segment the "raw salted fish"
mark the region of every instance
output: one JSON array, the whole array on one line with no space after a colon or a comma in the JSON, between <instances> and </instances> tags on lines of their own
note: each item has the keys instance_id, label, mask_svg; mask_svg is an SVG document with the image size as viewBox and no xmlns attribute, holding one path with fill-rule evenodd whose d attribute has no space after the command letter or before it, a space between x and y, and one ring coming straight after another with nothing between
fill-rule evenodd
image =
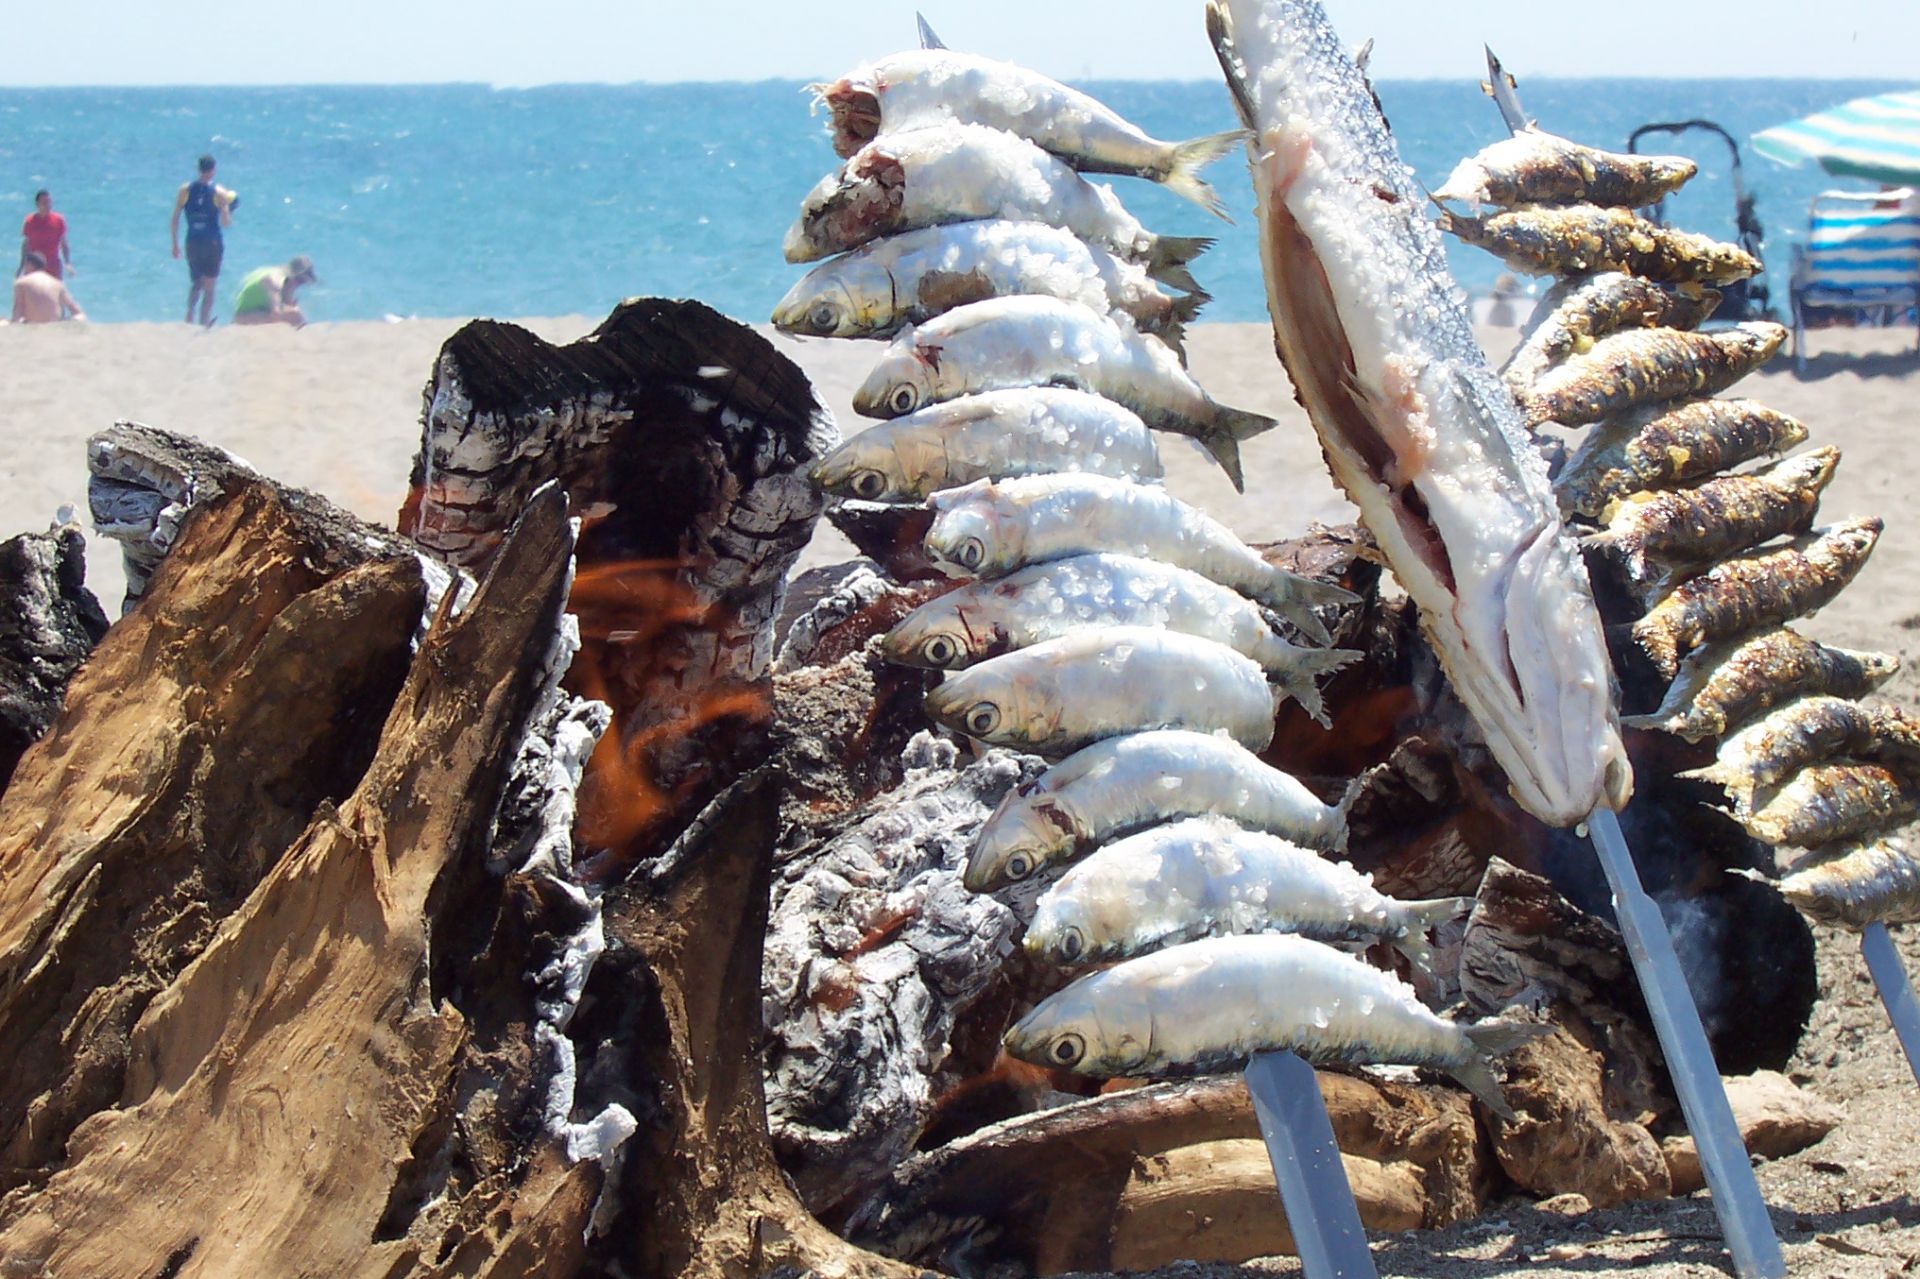
<instances>
[{"instance_id":1,"label":"raw salted fish","mask_svg":"<svg viewBox=\"0 0 1920 1279\"><path fill-rule=\"evenodd\" d=\"M1275 427L1274 419L1219 404L1190 376L1167 344L1139 332L1128 322L1055 298L1017 296L972 303L900 333L853 396L854 409L869 416L894 417L961 395L1022 386L1061 385L1096 393L1127 406L1153 428L1194 437L1213 455L1239 490L1244 490L1238 442Z\"/></svg>"},{"instance_id":2,"label":"raw salted fish","mask_svg":"<svg viewBox=\"0 0 1920 1279\"><path fill-rule=\"evenodd\" d=\"M1920 723L1895 708L1866 706L1858 702L1829 695L1814 695L1787 702L1721 743L1714 764L1683 775L1725 786L1738 800L1746 800L1755 790L1776 784L1804 766L1842 756L1892 765L1908 771L1920 771Z\"/></svg>"},{"instance_id":3,"label":"raw salted fish","mask_svg":"<svg viewBox=\"0 0 1920 1279\"><path fill-rule=\"evenodd\" d=\"M1610 661L1579 553L1561 528L1544 468L1510 394L1475 342L1462 295L1446 269L1444 243L1424 214L1428 201L1401 160L1366 82L1318 4L1308 0L1211 0L1208 27L1244 121L1257 133L1249 145L1268 298L1279 353L1320 438L1335 479L1356 504L1396 577L1419 607L1423 626L1453 686L1472 713L1524 808L1555 825L1575 824L1600 805L1621 807L1631 792L1631 772L1613 717Z\"/></svg>"},{"instance_id":4,"label":"raw salted fish","mask_svg":"<svg viewBox=\"0 0 1920 1279\"><path fill-rule=\"evenodd\" d=\"M1435 200L1507 207L1530 204L1584 203L1631 208L1651 205L1677 190L1697 173L1697 164L1683 157L1612 153L1573 142L1531 126L1486 147L1458 165L1434 195Z\"/></svg>"},{"instance_id":5,"label":"raw salted fish","mask_svg":"<svg viewBox=\"0 0 1920 1279\"><path fill-rule=\"evenodd\" d=\"M1251 749L1263 749L1272 739L1276 702L1259 665L1219 642L1150 628L1120 626L1079 631L992 659L952 675L927 695L924 709L937 722L979 740L1058 759L1104 738L1150 729L1175 728L1224 733Z\"/></svg>"},{"instance_id":6,"label":"raw salted fish","mask_svg":"<svg viewBox=\"0 0 1920 1279\"><path fill-rule=\"evenodd\" d=\"M1585 352L1598 339L1626 329L1661 327L1691 331L1712 314L1721 297L1717 291L1705 290L1696 298L1647 280L1618 272L1607 272L1558 284L1541 299L1520 343L1501 371L1515 396L1524 396L1543 372L1568 358Z\"/></svg>"},{"instance_id":7,"label":"raw salted fish","mask_svg":"<svg viewBox=\"0 0 1920 1279\"><path fill-rule=\"evenodd\" d=\"M1852 847L1795 868L1775 885L1788 901L1814 919L1858 930L1872 923L1895 924L1920 922L1920 860L1905 841L1897 838L1884 838Z\"/></svg>"},{"instance_id":8,"label":"raw salted fish","mask_svg":"<svg viewBox=\"0 0 1920 1279\"><path fill-rule=\"evenodd\" d=\"M1664 676L1675 676L1680 658L1695 647L1727 639L1811 613L1832 600L1866 564L1884 524L1877 517L1831 526L1794 540L1782 549L1752 552L1721 563L1700 576L1682 583L1632 625L1633 636Z\"/></svg>"},{"instance_id":9,"label":"raw salted fish","mask_svg":"<svg viewBox=\"0 0 1920 1279\"><path fill-rule=\"evenodd\" d=\"M1755 805L1736 805L1735 816L1752 836L1771 845L1790 845L1810 848L1868 835L1903 822L1920 810L1920 786L1903 770L1894 770L1880 764L1840 759L1805 766L1779 787L1755 796Z\"/></svg>"},{"instance_id":10,"label":"raw salted fish","mask_svg":"<svg viewBox=\"0 0 1920 1279\"><path fill-rule=\"evenodd\" d=\"M1612 499L1640 490L1660 489L1723 471L1761 457L1785 452L1807 439L1807 428L1796 420L1749 399L1698 399L1671 405L1658 405L1604 425L1590 434L1562 470L1554 486L1564 511L1597 518Z\"/></svg>"},{"instance_id":11,"label":"raw salted fish","mask_svg":"<svg viewBox=\"0 0 1920 1279\"><path fill-rule=\"evenodd\" d=\"M790 289L773 311L772 322L783 331L813 336L884 337L970 302L1015 295L1042 295L1078 303L1096 311L1125 313L1143 332L1153 333L1178 348L1182 330L1208 298L1203 293L1177 299L1159 290L1141 267L1058 228L1039 223L989 220L930 227L875 241L815 267Z\"/></svg>"},{"instance_id":12,"label":"raw salted fish","mask_svg":"<svg viewBox=\"0 0 1920 1279\"><path fill-rule=\"evenodd\" d=\"M1160 237L1148 231L1105 186L1088 183L1064 163L1015 135L978 125L946 124L883 136L864 147L811 191L783 244L787 261L799 264L856 248L883 237L942 224L991 219L1047 223L1143 264L1150 275L1182 288L1199 289L1184 265L1214 242L1208 238Z\"/></svg>"},{"instance_id":13,"label":"raw salted fish","mask_svg":"<svg viewBox=\"0 0 1920 1279\"><path fill-rule=\"evenodd\" d=\"M1304 648L1285 641L1253 601L1190 570L1126 555L1096 554L1051 561L999 579L968 584L920 605L882 638L882 652L891 660L910 665L954 670L1087 627L1150 626L1215 640L1258 662L1279 686L1322 724L1328 723L1316 680L1358 659L1358 651Z\"/></svg>"},{"instance_id":14,"label":"raw salted fish","mask_svg":"<svg viewBox=\"0 0 1920 1279\"><path fill-rule=\"evenodd\" d=\"M1344 847L1346 827L1342 809L1323 803L1293 777L1260 761L1251 751L1224 737L1182 730L1158 730L1104 740L1073 754L1003 800L978 833L964 875L965 886L980 893L1022 880L1047 865L1072 858L1112 838L1161 822L1215 813L1228 815L1242 827L1266 831L1314 848L1336 851Z\"/></svg>"},{"instance_id":15,"label":"raw salted fish","mask_svg":"<svg viewBox=\"0 0 1920 1279\"><path fill-rule=\"evenodd\" d=\"M1322 943L1296 936L1271 934L1203 939L1137 958L1083 978L1044 1001L1006 1033L1006 1051L1031 1063L1097 1077L1185 1074L1237 1068L1256 1052L1287 1049L1315 1063L1424 1065L1448 1072L1494 1113L1513 1118L1490 1068L1495 1057L1552 1029L1544 1025L1491 1022L1465 1027L1441 1018L1422 1006L1406 982Z\"/></svg>"},{"instance_id":16,"label":"raw salted fish","mask_svg":"<svg viewBox=\"0 0 1920 1279\"><path fill-rule=\"evenodd\" d=\"M1199 817L1151 829L1108 844L1074 866L1040 898L1023 942L1029 951L1058 964L1071 965L1127 958L1210 935L1286 932L1329 943L1386 940L1424 970L1431 955L1425 930L1471 909L1473 898L1399 902L1374 890L1370 877L1274 835L1245 829L1222 817Z\"/></svg>"},{"instance_id":17,"label":"raw salted fish","mask_svg":"<svg viewBox=\"0 0 1920 1279\"><path fill-rule=\"evenodd\" d=\"M1589 351L1543 374L1520 399L1528 421L1535 426L1549 421L1565 426L1589 424L1649 404L1714 393L1725 389L1772 358L1786 338L1784 326L1767 322L1745 322L1730 328L1701 333L1669 329L1650 329L1622 332L1599 340Z\"/></svg>"},{"instance_id":18,"label":"raw salted fish","mask_svg":"<svg viewBox=\"0 0 1920 1279\"><path fill-rule=\"evenodd\" d=\"M1022 136L1082 171L1130 175L1158 182L1223 218L1227 216L1218 196L1197 174L1245 136L1237 130L1175 143L1155 140L1094 98L1021 66L945 49L918 49L895 54L861 66L835 82L813 86L820 100L829 107L835 153L847 158L878 135L952 120L989 126Z\"/></svg>"},{"instance_id":19,"label":"raw salted fish","mask_svg":"<svg viewBox=\"0 0 1920 1279\"><path fill-rule=\"evenodd\" d=\"M1842 650L1823 646L1783 626L1709 646L1687 657L1659 707L1650 714L1623 718L1628 727L1663 730L1693 743L1719 736L1795 696L1825 695L1857 699L1881 685L1901 668L1899 658L1886 654Z\"/></svg>"},{"instance_id":20,"label":"raw salted fish","mask_svg":"<svg viewBox=\"0 0 1920 1279\"><path fill-rule=\"evenodd\" d=\"M1655 225L1627 209L1581 204L1561 207L1529 206L1478 218L1450 212L1441 216L1441 225L1462 240L1487 250L1513 269L1529 274L1563 276L1618 270L1660 283L1692 285L1723 284L1751 277L1761 270L1760 262L1737 246L1703 235Z\"/></svg>"},{"instance_id":21,"label":"raw salted fish","mask_svg":"<svg viewBox=\"0 0 1920 1279\"><path fill-rule=\"evenodd\" d=\"M935 558L981 576L997 576L1031 564L1106 551L1130 555L1185 568L1242 593L1274 610L1316 642L1330 643L1330 635L1312 609L1354 602L1355 597L1345 590L1288 572L1268 563L1214 519L1158 488L1093 476L1061 474L970 485L931 498L935 516L924 539L927 551Z\"/></svg>"},{"instance_id":22,"label":"raw salted fish","mask_svg":"<svg viewBox=\"0 0 1920 1279\"><path fill-rule=\"evenodd\" d=\"M1029 475L1078 472L1142 481L1158 481L1164 472L1150 432L1136 414L1109 399L1065 388L1017 388L946 401L859 432L813 466L808 477L818 487L838 495L880 502L922 501L935 492L971 483Z\"/></svg>"},{"instance_id":23,"label":"raw salted fish","mask_svg":"<svg viewBox=\"0 0 1920 1279\"><path fill-rule=\"evenodd\" d=\"M1841 454L1827 446L1748 474L1721 476L1681 490L1630 495L1615 502L1607 513L1605 530L1586 539L1586 544L1620 559L1629 581L1640 589L1664 590L1676 573L1712 563L1781 535L1802 533L1811 526L1822 492L1831 479Z\"/></svg>"}]
</instances>

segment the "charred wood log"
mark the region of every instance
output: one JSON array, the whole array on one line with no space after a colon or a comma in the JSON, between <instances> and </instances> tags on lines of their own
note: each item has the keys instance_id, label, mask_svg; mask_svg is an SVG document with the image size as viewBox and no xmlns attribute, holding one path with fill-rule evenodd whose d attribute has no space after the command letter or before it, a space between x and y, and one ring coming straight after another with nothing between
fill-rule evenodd
<instances>
[{"instance_id":1,"label":"charred wood log","mask_svg":"<svg viewBox=\"0 0 1920 1279\"><path fill-rule=\"evenodd\" d=\"M531 893L508 903L488 954L462 966L466 992L435 980L459 879L483 872L497 802L541 691L561 619L569 533L557 493L533 503L465 614L442 612L410 661L409 644L424 590L411 556L325 577L273 493L255 485L216 500L188 523L136 625L115 629L78 681L61 726L29 754L0 814L8 891L45 904L38 911L7 901L7 1014L38 1025L37 1008L92 982L120 1023L112 1069L95 1067L84 1099L69 1087L51 1093L66 1118L93 1103L43 1184L18 1187L0 1206L0 1253L53 1272L131 1274L409 1273L414 1275L575 1269L602 1168L569 1162L538 1122L546 1071L528 1029L535 1018L515 941L545 931ZM355 680L385 724L341 742L340 762L277 720ZM128 902L131 886L175 902L176 917L136 938L182 964L171 973L128 953L101 906ZM142 658L154 664L148 698L81 697L80 684L126 674ZM190 898L196 879L227 889L250 876L226 920ZM16 833L63 804L55 846L42 850ZM167 678L186 653L221 677L209 687ZM38 1122L15 1126L15 1145L46 1142ZM199 723L168 731L163 713L182 705ZM74 953L107 943L120 970ZM115 984L146 987L134 1018ZM502 1022L472 1015L512 1006L519 1016Z\"/></svg>"},{"instance_id":2,"label":"charred wood log","mask_svg":"<svg viewBox=\"0 0 1920 1279\"><path fill-rule=\"evenodd\" d=\"M573 691L613 706L614 725L598 747L580 798L582 843L607 862L602 879L639 850L657 851L765 745L774 629L787 572L811 534L821 501L804 479L804 466L838 442L838 431L799 370L761 336L696 302L646 298L623 302L593 333L557 347L512 324L476 320L443 346L424 396L422 437L400 530L455 563L483 566L494 552L506 522L536 487L558 480L584 519L572 598L584 643L568 681Z\"/></svg>"},{"instance_id":3,"label":"charred wood log","mask_svg":"<svg viewBox=\"0 0 1920 1279\"><path fill-rule=\"evenodd\" d=\"M4 790L24 750L45 732L59 712L68 682L106 632L108 622L96 598L85 586L84 540L78 528L68 523L40 535L24 534L0 544L0 793Z\"/></svg>"}]
</instances>

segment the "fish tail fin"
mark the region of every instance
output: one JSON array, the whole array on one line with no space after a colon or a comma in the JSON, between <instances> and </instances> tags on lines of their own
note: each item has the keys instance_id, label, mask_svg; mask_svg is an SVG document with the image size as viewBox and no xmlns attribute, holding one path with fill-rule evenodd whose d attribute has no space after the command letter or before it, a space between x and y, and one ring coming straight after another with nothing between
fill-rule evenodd
<instances>
[{"instance_id":1,"label":"fish tail fin","mask_svg":"<svg viewBox=\"0 0 1920 1279\"><path fill-rule=\"evenodd\" d=\"M1442 1067L1490 1111L1509 1122L1518 1118L1506 1099L1491 1067L1494 1060L1522 1044L1552 1033L1554 1026L1532 1023L1494 1021L1461 1028L1472 1046L1472 1053L1465 1062Z\"/></svg>"},{"instance_id":2,"label":"fish tail fin","mask_svg":"<svg viewBox=\"0 0 1920 1279\"><path fill-rule=\"evenodd\" d=\"M1325 727L1331 727L1318 681L1322 677L1333 673L1363 656L1360 651L1345 649L1308 649L1293 647L1288 650L1285 668L1275 677L1279 686L1301 706L1315 722Z\"/></svg>"},{"instance_id":3,"label":"fish tail fin","mask_svg":"<svg viewBox=\"0 0 1920 1279\"><path fill-rule=\"evenodd\" d=\"M1238 492L1245 493L1244 481L1238 445L1240 441L1269 430L1278 425L1275 419L1218 404L1213 420L1200 435L1200 442L1222 467Z\"/></svg>"},{"instance_id":4,"label":"fish tail fin","mask_svg":"<svg viewBox=\"0 0 1920 1279\"><path fill-rule=\"evenodd\" d=\"M1332 645L1332 636L1315 611L1319 608L1344 606L1357 602L1359 597L1344 588L1293 573L1276 567L1259 600L1295 627L1303 636L1323 646Z\"/></svg>"},{"instance_id":5,"label":"fish tail fin","mask_svg":"<svg viewBox=\"0 0 1920 1279\"><path fill-rule=\"evenodd\" d=\"M1246 129L1236 129L1192 139L1171 145L1167 171L1160 181L1171 191L1198 204L1209 212L1227 222L1232 221L1218 193L1199 176L1199 171L1219 158L1236 145L1245 141L1250 135Z\"/></svg>"},{"instance_id":6,"label":"fish tail fin","mask_svg":"<svg viewBox=\"0 0 1920 1279\"><path fill-rule=\"evenodd\" d=\"M1202 290L1173 299L1167 318L1157 331L1157 335L1180 356L1182 364L1186 365L1186 354L1184 344L1186 325L1195 321L1201 308L1213 298Z\"/></svg>"},{"instance_id":7,"label":"fish tail fin","mask_svg":"<svg viewBox=\"0 0 1920 1279\"><path fill-rule=\"evenodd\" d=\"M1428 929L1470 912L1476 900L1472 897L1451 897L1436 899L1407 901L1400 904L1407 921L1406 933L1392 942L1393 946L1423 975L1433 976L1432 946L1427 936Z\"/></svg>"},{"instance_id":8,"label":"fish tail fin","mask_svg":"<svg viewBox=\"0 0 1920 1279\"><path fill-rule=\"evenodd\" d=\"M1205 292L1185 265L1216 243L1214 237L1193 237L1155 236L1146 253L1144 266L1150 277L1187 292Z\"/></svg>"},{"instance_id":9,"label":"fish tail fin","mask_svg":"<svg viewBox=\"0 0 1920 1279\"><path fill-rule=\"evenodd\" d=\"M1208 36L1220 64L1238 115L1250 132L1255 128L1257 112L1247 81L1248 77L1235 46L1232 20L1222 0L1208 0L1205 12L1205 23Z\"/></svg>"}]
</instances>

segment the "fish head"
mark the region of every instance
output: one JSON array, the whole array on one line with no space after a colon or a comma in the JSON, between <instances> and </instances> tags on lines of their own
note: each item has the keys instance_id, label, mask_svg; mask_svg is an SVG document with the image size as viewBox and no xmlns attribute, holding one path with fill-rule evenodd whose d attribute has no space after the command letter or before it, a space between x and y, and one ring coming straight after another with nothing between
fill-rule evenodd
<instances>
[{"instance_id":1,"label":"fish head","mask_svg":"<svg viewBox=\"0 0 1920 1279\"><path fill-rule=\"evenodd\" d=\"M1046 999L1007 1031L1002 1045L1010 1055L1036 1065L1097 1077L1110 1077L1136 1073L1149 1064L1149 1047L1152 1042L1152 1018L1142 1001L1129 998L1114 976L1118 969L1080 980Z\"/></svg>"},{"instance_id":2,"label":"fish head","mask_svg":"<svg viewBox=\"0 0 1920 1279\"><path fill-rule=\"evenodd\" d=\"M829 126L834 150L843 159L850 157L879 134L883 119L879 97L878 68L870 65L860 67L836 80L807 86L817 104L826 107L830 116Z\"/></svg>"},{"instance_id":3,"label":"fish head","mask_svg":"<svg viewBox=\"0 0 1920 1279\"><path fill-rule=\"evenodd\" d=\"M879 641L885 659L897 664L939 670L958 670L1009 650L1010 638L1006 629L994 623L980 591L968 585L916 607Z\"/></svg>"},{"instance_id":4,"label":"fish head","mask_svg":"<svg viewBox=\"0 0 1920 1279\"><path fill-rule=\"evenodd\" d=\"M937 493L928 501L936 513L923 540L924 548L934 560L971 574L993 574L1007 570L1022 562L1025 550L1025 526L1014 511L1003 507L997 500L999 491L991 480L979 480L961 488Z\"/></svg>"},{"instance_id":5,"label":"fish head","mask_svg":"<svg viewBox=\"0 0 1920 1279\"><path fill-rule=\"evenodd\" d=\"M1095 943L1096 928L1086 904L1072 882L1064 879L1043 895L1036 904L1034 916L1024 936L1023 945L1029 955L1062 968L1072 968L1105 958Z\"/></svg>"},{"instance_id":6,"label":"fish head","mask_svg":"<svg viewBox=\"0 0 1920 1279\"><path fill-rule=\"evenodd\" d=\"M822 491L839 496L874 502L893 502L911 500L915 495L911 483L902 471L896 451L885 431L875 430L853 436L811 466L807 472L810 483Z\"/></svg>"},{"instance_id":7,"label":"fish head","mask_svg":"<svg viewBox=\"0 0 1920 1279\"><path fill-rule=\"evenodd\" d=\"M1060 712L1044 667L1045 655L1036 656L1033 649L1000 656L951 675L927 695L924 705L929 716L948 728L992 745L1042 752L1056 741Z\"/></svg>"},{"instance_id":8,"label":"fish head","mask_svg":"<svg viewBox=\"0 0 1920 1279\"><path fill-rule=\"evenodd\" d=\"M973 892L988 892L1026 879L1045 866L1066 857L1084 841L1086 835L1058 795L1031 784L1007 795L979 830L962 877L965 886Z\"/></svg>"},{"instance_id":9,"label":"fish head","mask_svg":"<svg viewBox=\"0 0 1920 1279\"><path fill-rule=\"evenodd\" d=\"M810 262L858 246L902 229L902 209L905 193L905 170L899 160L880 142L864 147L835 172L822 179L803 200L800 216L787 233L782 247L788 262Z\"/></svg>"},{"instance_id":10,"label":"fish head","mask_svg":"<svg viewBox=\"0 0 1920 1279\"><path fill-rule=\"evenodd\" d=\"M793 286L773 309L771 320L780 331L805 336L836 337L863 337L876 332L874 298L890 296L890 276L879 266L858 264L842 259L815 268ZM876 282L881 286L877 296L871 285Z\"/></svg>"},{"instance_id":11,"label":"fish head","mask_svg":"<svg viewBox=\"0 0 1920 1279\"><path fill-rule=\"evenodd\" d=\"M904 416L945 398L939 379L942 355L941 347L920 329L909 327L898 335L854 394L852 401L854 409L863 415L884 418Z\"/></svg>"}]
</instances>

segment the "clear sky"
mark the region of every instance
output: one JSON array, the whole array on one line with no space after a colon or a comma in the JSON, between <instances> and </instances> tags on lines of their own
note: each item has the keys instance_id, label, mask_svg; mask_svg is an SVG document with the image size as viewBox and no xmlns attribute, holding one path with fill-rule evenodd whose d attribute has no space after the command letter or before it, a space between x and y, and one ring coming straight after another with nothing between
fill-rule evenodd
<instances>
[{"instance_id":1,"label":"clear sky","mask_svg":"<svg viewBox=\"0 0 1920 1279\"><path fill-rule=\"evenodd\" d=\"M40 35L16 41L0 72L3 86L479 82L516 86L547 83L819 78L914 41L913 10L920 7L950 46L1023 62L1060 78L1210 79L1218 75L1202 31L1199 0L886 0L834 4L747 0L331 0L299 5L274 0L65 0L27 10L27 0L3 0L10 30ZM1920 84L1920 0L1326 0L1349 43L1375 37L1374 72L1380 79L1471 76L1481 66L1481 42L1490 42L1516 75L1524 76L1752 76L1912 78Z\"/></svg>"}]
</instances>

